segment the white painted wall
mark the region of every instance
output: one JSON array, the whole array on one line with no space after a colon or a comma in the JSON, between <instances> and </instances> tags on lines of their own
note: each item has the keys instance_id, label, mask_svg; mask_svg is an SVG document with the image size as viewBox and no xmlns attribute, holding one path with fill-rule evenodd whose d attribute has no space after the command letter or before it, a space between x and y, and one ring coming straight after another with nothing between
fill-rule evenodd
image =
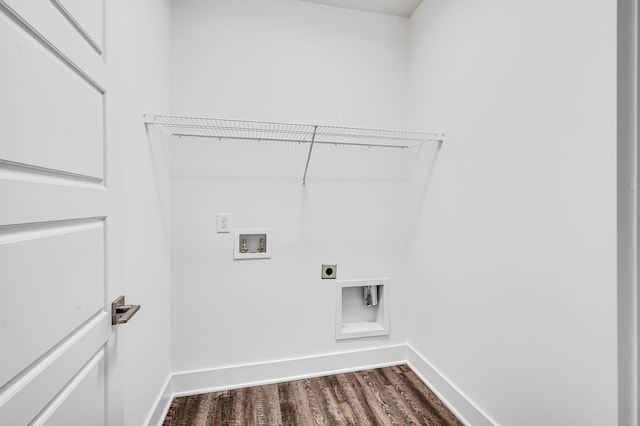
<instances>
[{"instance_id":1,"label":"white painted wall","mask_svg":"<svg viewBox=\"0 0 640 426\"><path fill-rule=\"evenodd\" d=\"M407 342L406 231L403 221L407 199L406 183L388 179L391 170L372 170L359 150L343 152L329 147L315 151L306 188L301 184L307 153L305 147L272 145L232 148L212 142L180 142L172 146L172 366L176 372L367 348ZM400 128L406 125L406 19L287 0L198 1L186 0L173 3L172 112L188 115ZM334 336L334 282L320 279L321 263L338 263L338 279L391 277L391 336L336 342ZM231 213L232 228L268 227L273 229L273 257L269 260L233 260L231 235L215 233L215 215L219 212ZM373 153L368 158L378 162L385 153Z\"/></svg>"},{"instance_id":2,"label":"white painted wall","mask_svg":"<svg viewBox=\"0 0 640 426\"><path fill-rule=\"evenodd\" d=\"M140 312L126 325L119 328L119 363L124 362L125 425L142 425L152 411L170 373L170 245L168 192L169 188L169 172L162 145L148 142L143 121L143 113L168 109L169 100L170 20L170 1L147 0L134 2L116 1L107 2L107 36L105 54L108 64L110 88L108 103L108 137L124 141L125 150L122 166L124 177L124 286L127 303L142 304Z\"/></svg>"},{"instance_id":3,"label":"white painted wall","mask_svg":"<svg viewBox=\"0 0 640 426\"><path fill-rule=\"evenodd\" d=\"M292 0L182 0L173 2L172 113L212 117L297 122L352 126L402 128L406 125L406 55L407 19Z\"/></svg>"},{"instance_id":4,"label":"white painted wall","mask_svg":"<svg viewBox=\"0 0 640 426\"><path fill-rule=\"evenodd\" d=\"M432 0L423 2L410 20L410 126L417 128L442 128L448 133L411 248L412 309L409 343L497 423L507 425L616 425L616 2L535 2Z\"/></svg>"},{"instance_id":5,"label":"white painted wall","mask_svg":"<svg viewBox=\"0 0 640 426\"><path fill-rule=\"evenodd\" d=\"M444 130L448 133L427 198L430 155L423 159L411 187L393 180L373 180L357 153L348 153L346 167L313 162L308 187L300 185L305 154L294 147L233 148L191 141L172 145L172 369L179 372L401 343L407 341L498 424L616 424L616 215L615 4L570 1L555 5L501 2L425 1L409 21L401 19L287 0L187 1L173 2L171 112L177 114L367 126ZM333 332L333 285L319 279L321 263L338 263L340 279L391 276L391 337L335 343ZM231 212L232 227L271 227L275 236L272 260L233 261L231 235L215 234L215 213ZM362 170L370 180L353 179ZM336 152L326 152L324 160L338 157Z\"/></svg>"}]
</instances>

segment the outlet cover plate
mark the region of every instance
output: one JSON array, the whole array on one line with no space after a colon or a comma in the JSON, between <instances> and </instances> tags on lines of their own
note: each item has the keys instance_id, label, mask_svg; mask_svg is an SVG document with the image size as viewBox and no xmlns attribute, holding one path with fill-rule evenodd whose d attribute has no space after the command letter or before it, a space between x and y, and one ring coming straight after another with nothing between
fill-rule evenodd
<instances>
[{"instance_id":1,"label":"outlet cover plate","mask_svg":"<svg viewBox=\"0 0 640 426\"><path fill-rule=\"evenodd\" d=\"M217 233L230 233L231 231L230 220L230 214L228 213L219 213L216 215Z\"/></svg>"}]
</instances>

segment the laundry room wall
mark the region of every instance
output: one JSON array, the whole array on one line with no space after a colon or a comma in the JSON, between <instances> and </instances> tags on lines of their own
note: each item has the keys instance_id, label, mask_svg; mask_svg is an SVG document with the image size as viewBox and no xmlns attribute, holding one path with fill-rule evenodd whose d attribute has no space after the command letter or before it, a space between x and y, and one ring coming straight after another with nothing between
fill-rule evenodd
<instances>
[{"instance_id":1,"label":"laundry room wall","mask_svg":"<svg viewBox=\"0 0 640 426\"><path fill-rule=\"evenodd\" d=\"M305 187L302 182L308 147L286 146L275 143L237 143L233 147L210 140L182 140L172 143L172 229L173 241L172 309L173 367L176 373L234 365L310 356L405 343L407 326L406 229L403 219L407 200L406 182L396 178L406 173L403 164L385 160L387 153L374 150L331 147L315 147ZM173 2L172 111L182 115L401 129L406 126L406 103L407 19L295 1L211 1L191 0ZM389 277L391 281L391 335L336 342L334 334L335 280L321 280L322 263L337 263L339 279ZM233 234L216 233L216 213L230 213L231 228L272 228L273 250L272 259L238 260L233 259Z\"/></svg>"},{"instance_id":2,"label":"laundry room wall","mask_svg":"<svg viewBox=\"0 0 640 426\"><path fill-rule=\"evenodd\" d=\"M143 116L147 112L169 110L169 87L171 20L171 1L146 0L133 2L106 2L106 37L105 56L108 68L110 89L107 101L107 137L118 141L117 145L124 147L119 168L121 175L108 177L108 186L122 180L122 228L123 241L112 242L122 249L123 265L122 276L110 278L122 281L127 303L140 304L142 308L128 324L118 326L117 335L119 351L114 362L123 373L124 420L126 425L147 425L148 417L155 408L170 374L170 267L169 194L170 190L168 152L160 139L151 140L147 138Z\"/></svg>"},{"instance_id":3,"label":"laundry room wall","mask_svg":"<svg viewBox=\"0 0 640 426\"><path fill-rule=\"evenodd\" d=\"M591 425L616 424L616 2L536 2L425 0L410 19L410 126L417 128L443 128L447 133L411 246L412 320L409 344L497 424L540 425Z\"/></svg>"}]
</instances>

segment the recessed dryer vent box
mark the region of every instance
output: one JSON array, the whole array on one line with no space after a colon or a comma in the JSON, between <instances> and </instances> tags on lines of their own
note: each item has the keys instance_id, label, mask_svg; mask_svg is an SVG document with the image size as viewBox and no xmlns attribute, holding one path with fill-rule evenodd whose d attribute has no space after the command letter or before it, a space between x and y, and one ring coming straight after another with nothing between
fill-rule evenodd
<instances>
[{"instance_id":1,"label":"recessed dryer vent box","mask_svg":"<svg viewBox=\"0 0 640 426\"><path fill-rule=\"evenodd\" d=\"M335 336L336 340L375 336L389 335L389 290L390 278L379 278L377 279L346 280L336 281L336 311Z\"/></svg>"},{"instance_id":2,"label":"recessed dryer vent box","mask_svg":"<svg viewBox=\"0 0 640 426\"><path fill-rule=\"evenodd\" d=\"M234 246L234 259L246 259L269 258L271 257L272 238L271 237L271 229L238 229L235 231Z\"/></svg>"}]
</instances>

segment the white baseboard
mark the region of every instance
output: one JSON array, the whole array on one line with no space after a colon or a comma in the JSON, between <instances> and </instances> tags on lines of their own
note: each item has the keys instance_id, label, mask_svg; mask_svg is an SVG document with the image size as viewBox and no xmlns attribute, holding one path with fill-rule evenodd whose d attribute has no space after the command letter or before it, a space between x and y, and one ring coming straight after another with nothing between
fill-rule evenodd
<instances>
[{"instance_id":1,"label":"white baseboard","mask_svg":"<svg viewBox=\"0 0 640 426\"><path fill-rule=\"evenodd\" d=\"M174 397L266 384L361 370L401 364L406 363L406 345L396 345L369 349L279 360L260 363L229 366L206 370L181 372L173 374L162 392L157 405L149 417L148 425L156 425L161 426Z\"/></svg>"},{"instance_id":2,"label":"white baseboard","mask_svg":"<svg viewBox=\"0 0 640 426\"><path fill-rule=\"evenodd\" d=\"M462 393L457 389L422 356L409 345L405 344L368 349L279 360L260 363L229 366L205 370L174 373L167 381L159 396L155 409L149 416L148 426L161 426L174 397L253 386L368 369L407 363L412 369L466 425L481 426L491 426L495 424Z\"/></svg>"},{"instance_id":3,"label":"white baseboard","mask_svg":"<svg viewBox=\"0 0 640 426\"><path fill-rule=\"evenodd\" d=\"M498 424L492 420L467 397L450 382L447 378L434 367L419 353L410 345L407 345L407 363L411 369L415 372L457 417L467 425L478 426L493 426Z\"/></svg>"},{"instance_id":4,"label":"white baseboard","mask_svg":"<svg viewBox=\"0 0 640 426\"><path fill-rule=\"evenodd\" d=\"M186 372L174 374L172 378L172 388L174 396L179 396L273 383L326 375L404 363L406 359L406 345L399 345L378 348L295 358L252 364L239 365L200 371Z\"/></svg>"},{"instance_id":5,"label":"white baseboard","mask_svg":"<svg viewBox=\"0 0 640 426\"><path fill-rule=\"evenodd\" d=\"M173 397L171 390L171 383L172 375L168 375L168 376L156 400L153 411L149 415L145 424L148 425L162 425L163 422L170 407Z\"/></svg>"}]
</instances>

